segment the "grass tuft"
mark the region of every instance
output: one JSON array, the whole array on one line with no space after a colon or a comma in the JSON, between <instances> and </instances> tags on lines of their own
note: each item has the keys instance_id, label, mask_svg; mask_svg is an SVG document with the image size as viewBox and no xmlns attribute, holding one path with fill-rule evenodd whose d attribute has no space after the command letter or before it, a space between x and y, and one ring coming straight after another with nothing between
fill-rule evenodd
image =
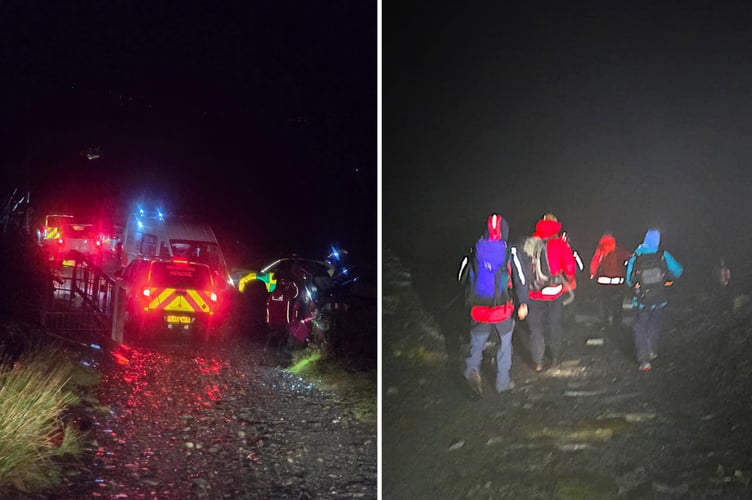
<instances>
[{"instance_id":1,"label":"grass tuft","mask_svg":"<svg viewBox=\"0 0 752 500\"><path fill-rule=\"evenodd\" d=\"M359 421L376 424L377 408L377 383L375 370L367 371L353 370L346 361L327 355L324 347L314 344L293 353L292 363L288 371L298 376L322 390L333 391L345 394L353 401L355 416Z\"/></svg>"},{"instance_id":2,"label":"grass tuft","mask_svg":"<svg viewBox=\"0 0 752 500\"><path fill-rule=\"evenodd\" d=\"M37 491L60 484L60 472L53 459L68 453L76 457L82 452L81 435L77 430L66 426L62 419L63 412L69 407L78 403L78 397L68 386L74 368L70 360L59 349L43 348L38 351L25 353L15 363L7 361L0 365L0 491L12 487L24 492Z\"/></svg>"}]
</instances>

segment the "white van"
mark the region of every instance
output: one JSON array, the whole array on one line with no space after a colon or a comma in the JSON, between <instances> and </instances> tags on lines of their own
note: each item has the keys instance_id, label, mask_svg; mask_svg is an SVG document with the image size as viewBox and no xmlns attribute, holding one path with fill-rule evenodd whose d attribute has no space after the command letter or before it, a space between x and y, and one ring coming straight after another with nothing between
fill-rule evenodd
<instances>
[{"instance_id":1,"label":"white van","mask_svg":"<svg viewBox=\"0 0 752 500\"><path fill-rule=\"evenodd\" d=\"M232 286L232 282L226 262L217 238L210 225L191 217L179 216L146 215L140 213L129 216L123 235L123 242L121 264L125 266L138 257L149 259L184 257L190 261L208 264L212 269L216 271L223 281Z\"/></svg>"}]
</instances>

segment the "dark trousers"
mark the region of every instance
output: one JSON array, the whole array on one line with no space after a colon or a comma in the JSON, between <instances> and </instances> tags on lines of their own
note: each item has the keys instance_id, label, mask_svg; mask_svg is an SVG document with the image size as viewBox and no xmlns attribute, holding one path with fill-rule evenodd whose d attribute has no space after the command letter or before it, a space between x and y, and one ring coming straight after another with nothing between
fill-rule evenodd
<instances>
[{"instance_id":1,"label":"dark trousers","mask_svg":"<svg viewBox=\"0 0 752 500\"><path fill-rule=\"evenodd\" d=\"M647 307L642 308L638 307L635 310L635 318L633 326L633 331L637 361L641 363L651 360L651 353L657 353L657 348L662 332L663 308L659 308L651 309Z\"/></svg>"},{"instance_id":2,"label":"dark trousers","mask_svg":"<svg viewBox=\"0 0 752 500\"><path fill-rule=\"evenodd\" d=\"M600 313L602 326L606 327L613 326L621 326L623 318L623 305L624 295L622 286L608 285L598 285L600 297Z\"/></svg>"},{"instance_id":3,"label":"dark trousers","mask_svg":"<svg viewBox=\"0 0 752 500\"><path fill-rule=\"evenodd\" d=\"M559 360L563 330L563 311L562 298L560 297L553 301L529 300L528 305L528 315L526 319L530 332L530 347L531 357L534 364L542 364L544 353L548 352L549 357L553 360Z\"/></svg>"}]
</instances>

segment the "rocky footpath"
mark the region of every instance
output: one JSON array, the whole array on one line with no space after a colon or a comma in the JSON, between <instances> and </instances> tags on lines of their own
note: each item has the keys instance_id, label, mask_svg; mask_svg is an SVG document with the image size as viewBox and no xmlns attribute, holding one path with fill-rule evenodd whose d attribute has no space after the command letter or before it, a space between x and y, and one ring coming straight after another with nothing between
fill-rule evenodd
<instances>
[{"instance_id":1,"label":"rocky footpath","mask_svg":"<svg viewBox=\"0 0 752 500\"><path fill-rule=\"evenodd\" d=\"M493 345L488 346L484 367L484 397L474 400L461 374L468 342L466 311L426 277L387 251L384 265L383 376L383 498L669 499L752 498L752 430L749 417L752 407L750 314L747 296L740 293L732 307L717 307L709 296L693 293L677 294L666 321L666 334L652 373L640 373L634 360L628 317L622 327L601 331L585 292L579 295L577 313L566 327L562 366L537 375L529 364L526 323L520 322L515 332L512 377L517 387L500 395L493 390Z\"/></svg>"},{"instance_id":2,"label":"rocky footpath","mask_svg":"<svg viewBox=\"0 0 752 500\"><path fill-rule=\"evenodd\" d=\"M262 345L237 337L221 344L199 344L183 338L131 347L107 345L98 350L81 347L81 359L100 370L102 377L73 419L87 434L86 455L64 464L65 482L58 489L39 495L17 495L21 498L221 498L244 499L309 498L376 498L376 469L377 437L375 421L360 419L354 404L345 393L321 390L286 371L274 352L265 352Z\"/></svg>"}]
</instances>

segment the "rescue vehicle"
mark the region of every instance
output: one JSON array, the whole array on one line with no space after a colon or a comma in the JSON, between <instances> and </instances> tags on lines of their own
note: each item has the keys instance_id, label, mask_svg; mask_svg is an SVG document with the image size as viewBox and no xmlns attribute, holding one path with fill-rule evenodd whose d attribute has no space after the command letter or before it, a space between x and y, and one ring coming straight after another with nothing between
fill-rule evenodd
<instances>
[{"instance_id":1,"label":"rescue vehicle","mask_svg":"<svg viewBox=\"0 0 752 500\"><path fill-rule=\"evenodd\" d=\"M97 262L101 263L102 242L99 234L93 224L85 224L69 223L62 226L57 233L58 234L55 245L50 246L51 253L56 261L61 261L64 266L73 266L77 255L89 258Z\"/></svg>"},{"instance_id":2,"label":"rescue vehicle","mask_svg":"<svg viewBox=\"0 0 752 500\"><path fill-rule=\"evenodd\" d=\"M122 266L126 266L136 258L152 259L157 258L180 258L195 262L207 264L217 275L221 286L233 285L226 261L216 236L210 225L193 217L185 216L166 215L159 211L148 213L143 210L139 210L129 216L123 234L121 261Z\"/></svg>"},{"instance_id":3,"label":"rescue vehicle","mask_svg":"<svg viewBox=\"0 0 752 500\"><path fill-rule=\"evenodd\" d=\"M55 213L46 215L42 224L36 231L39 245L41 246L43 251L51 261L55 258L56 250L56 245L59 245L59 240L62 228L67 224L73 223L75 219L73 215L64 213Z\"/></svg>"},{"instance_id":4,"label":"rescue vehicle","mask_svg":"<svg viewBox=\"0 0 752 500\"><path fill-rule=\"evenodd\" d=\"M125 290L126 308L125 325L126 339L140 340L148 334L163 331L185 332L196 333L202 341L211 339L216 329L220 298L215 276L207 264L195 262L180 258L168 259L150 259L136 258L124 270L117 273L120 285Z\"/></svg>"}]
</instances>

